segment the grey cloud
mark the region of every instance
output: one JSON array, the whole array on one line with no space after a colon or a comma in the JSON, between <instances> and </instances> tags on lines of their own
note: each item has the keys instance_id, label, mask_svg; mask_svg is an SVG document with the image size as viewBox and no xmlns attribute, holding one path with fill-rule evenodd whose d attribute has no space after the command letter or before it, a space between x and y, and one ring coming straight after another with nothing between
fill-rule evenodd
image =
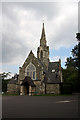
<instances>
[{"instance_id":1,"label":"grey cloud","mask_svg":"<svg viewBox=\"0 0 80 120\"><path fill-rule=\"evenodd\" d=\"M78 31L80 34L80 0L78 3Z\"/></svg>"},{"instance_id":2,"label":"grey cloud","mask_svg":"<svg viewBox=\"0 0 80 120\"><path fill-rule=\"evenodd\" d=\"M27 46L26 48L26 45L24 45L15 39L13 37L11 42L10 38L11 40L11 38L8 37L8 36L3 35L2 49L2 61L3 63L7 63L14 62L13 60L16 60L16 57L18 60L20 55L21 56L24 58L27 54L29 51L29 47Z\"/></svg>"},{"instance_id":3,"label":"grey cloud","mask_svg":"<svg viewBox=\"0 0 80 120\"><path fill-rule=\"evenodd\" d=\"M3 3L3 5L2 5L2 16L3 16L3 21L4 19L7 19L9 20L15 24L18 25L19 22L19 19L17 15L16 12L13 11L15 7L14 5L11 5L9 3L8 4L7 3ZM5 22L8 22L5 20ZM7 5L6 5L7 4Z\"/></svg>"},{"instance_id":4,"label":"grey cloud","mask_svg":"<svg viewBox=\"0 0 80 120\"><path fill-rule=\"evenodd\" d=\"M71 22L67 22L66 24L62 24L62 27L60 28L60 30L57 31L58 33L56 34L56 36L53 36L52 34L51 38L50 38L51 42L49 43L52 49L54 48L54 49L59 49L60 47L65 47L66 48L73 46L76 44L76 38L75 38L75 35L77 31L76 30L77 30L77 22L76 22L76 25L74 25L74 22L71 23ZM76 27L75 26L76 26ZM65 29L64 28L65 28ZM52 44L53 43L53 44Z\"/></svg>"},{"instance_id":5,"label":"grey cloud","mask_svg":"<svg viewBox=\"0 0 80 120\"><path fill-rule=\"evenodd\" d=\"M21 55L24 61L24 57L26 57L31 49L33 49L35 52L35 47L37 46L34 46L32 41L31 39L31 41L30 45L26 42L30 40L29 38L25 36L24 38L20 37L21 36L20 29L24 30L28 33L24 33L27 34L30 32L31 32L30 30L31 28L33 32L29 35L33 34L34 31L33 30L37 28L38 30L37 24L35 28L35 25L32 26L32 24L29 26L27 22L27 16L25 16L26 25L24 26L20 26L21 18L22 20L23 15L21 17L17 14L23 14L19 12L20 9L24 11L26 10L28 13L29 14L30 9L31 11L30 13L32 17L33 14L34 16L33 11L35 11L35 15L34 18L36 19L32 19L32 21L35 20L39 22L42 18L44 16L46 16L48 20L48 24L50 24L51 20L54 20L55 22L55 18L59 15L60 15L61 9L62 4L60 3L31 3L25 3L21 2L23 3L3 3L3 33L2 38L3 36L2 47L2 53L3 63L10 63L16 61L17 58L18 60ZM71 25L73 25L74 21L71 23L72 19L66 23L65 24L65 20L59 30L56 30L57 34L57 36L50 36L50 44L49 42L50 47L55 48L54 43L55 43L57 47L60 47L65 46L65 39L67 44L67 46L70 42L69 43L70 39L72 44L73 36L74 38L73 33L75 33L75 26L70 28ZM52 27L51 32L54 28L54 24L53 23L53 29ZM17 11L18 12L14 11L17 7ZM35 32L35 37L33 38L36 38L36 34ZM49 34L50 30L49 32L46 34ZM29 29L27 28L32 27ZM18 33L19 31L19 34L16 33ZM62 46L59 45L61 44ZM32 37L30 38L32 39ZM53 43L53 47L52 45ZM36 31L37 33L37 30ZM19 35L20 33L20 36ZM39 38L38 39L39 41Z\"/></svg>"},{"instance_id":6,"label":"grey cloud","mask_svg":"<svg viewBox=\"0 0 80 120\"><path fill-rule=\"evenodd\" d=\"M54 2L56 3L51 2L53 3L45 2L47 3L43 2L42 3L40 2L36 3L29 3L25 4L25 9L31 9L35 10L38 17L45 16L47 16L48 19L50 19L59 14L60 10L59 12L60 7L59 3ZM23 6L24 8L24 3Z\"/></svg>"},{"instance_id":7,"label":"grey cloud","mask_svg":"<svg viewBox=\"0 0 80 120\"><path fill-rule=\"evenodd\" d=\"M17 19L17 15L16 17L14 13L13 15L11 12L13 8L15 8L19 7L20 9L27 10L32 10L36 12L36 16L34 17L40 18L42 16L47 16L48 19L50 19L57 16L60 12L60 7L61 9L62 4L58 2L16 2L12 3L3 3L3 12L9 17L11 17L9 18L14 20L14 18Z\"/></svg>"}]
</instances>

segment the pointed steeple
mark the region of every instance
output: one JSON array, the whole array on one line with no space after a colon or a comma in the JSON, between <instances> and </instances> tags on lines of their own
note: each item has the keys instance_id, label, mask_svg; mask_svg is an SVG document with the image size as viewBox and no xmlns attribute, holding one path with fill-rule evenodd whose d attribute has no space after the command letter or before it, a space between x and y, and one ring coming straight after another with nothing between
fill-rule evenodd
<instances>
[{"instance_id":1,"label":"pointed steeple","mask_svg":"<svg viewBox=\"0 0 80 120\"><path fill-rule=\"evenodd\" d=\"M43 22L42 34L41 35L41 40L44 36L45 38L45 33L44 24Z\"/></svg>"},{"instance_id":2,"label":"pointed steeple","mask_svg":"<svg viewBox=\"0 0 80 120\"><path fill-rule=\"evenodd\" d=\"M46 38L44 26L44 22L43 21L42 33L41 34L40 45L42 46L46 46Z\"/></svg>"},{"instance_id":3,"label":"pointed steeple","mask_svg":"<svg viewBox=\"0 0 80 120\"><path fill-rule=\"evenodd\" d=\"M44 26L44 21L43 23L42 30L40 42L40 45L37 50L37 57L46 67L46 69L48 69L49 59L49 46L47 46L46 42L46 38Z\"/></svg>"}]
</instances>

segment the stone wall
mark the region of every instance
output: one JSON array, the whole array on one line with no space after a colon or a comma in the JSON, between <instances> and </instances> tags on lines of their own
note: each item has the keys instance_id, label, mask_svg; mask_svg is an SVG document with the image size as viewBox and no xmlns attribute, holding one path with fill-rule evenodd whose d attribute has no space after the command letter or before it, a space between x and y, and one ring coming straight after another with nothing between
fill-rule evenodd
<instances>
[{"instance_id":1,"label":"stone wall","mask_svg":"<svg viewBox=\"0 0 80 120\"><path fill-rule=\"evenodd\" d=\"M35 95L36 93L36 87L34 87L29 86L29 95ZM31 87L31 91L30 92L30 87Z\"/></svg>"},{"instance_id":2,"label":"stone wall","mask_svg":"<svg viewBox=\"0 0 80 120\"><path fill-rule=\"evenodd\" d=\"M13 93L11 94L18 93L18 95L20 91L18 90L20 89L19 85L15 84L7 84L7 93Z\"/></svg>"},{"instance_id":3,"label":"stone wall","mask_svg":"<svg viewBox=\"0 0 80 120\"><path fill-rule=\"evenodd\" d=\"M35 80L34 83L36 86L36 91L35 89L36 94L45 94L45 84L41 85L41 81L39 80Z\"/></svg>"},{"instance_id":4,"label":"stone wall","mask_svg":"<svg viewBox=\"0 0 80 120\"><path fill-rule=\"evenodd\" d=\"M60 92L60 85L58 84L46 84L46 94L59 94Z\"/></svg>"},{"instance_id":5,"label":"stone wall","mask_svg":"<svg viewBox=\"0 0 80 120\"><path fill-rule=\"evenodd\" d=\"M23 65L22 68L20 66L19 73L19 81L24 79L25 77L25 71L26 67L30 64L30 61L36 68L36 77L37 79L41 79L42 69L42 67L39 62L36 58L32 52L31 52L26 60Z\"/></svg>"},{"instance_id":6,"label":"stone wall","mask_svg":"<svg viewBox=\"0 0 80 120\"><path fill-rule=\"evenodd\" d=\"M36 94L40 94L40 89L41 81L35 80L34 83L36 86L36 92L35 90Z\"/></svg>"},{"instance_id":7,"label":"stone wall","mask_svg":"<svg viewBox=\"0 0 80 120\"><path fill-rule=\"evenodd\" d=\"M30 64L30 61L36 67L36 80L41 79L42 76L43 70L42 66L40 64L38 60L36 58L32 52L30 52L30 54L29 54L28 58L25 61L22 67L19 68L19 84L21 84L21 82L25 78L25 70L28 64L29 65ZM36 88L37 93L39 93L40 90L39 89L41 88L39 87L40 82L37 81L36 84L34 83L37 87ZM21 92L21 94L24 94L25 91L24 88L22 88L20 87L20 92ZM38 84L36 85L36 84ZM38 85L38 86L37 85Z\"/></svg>"}]
</instances>

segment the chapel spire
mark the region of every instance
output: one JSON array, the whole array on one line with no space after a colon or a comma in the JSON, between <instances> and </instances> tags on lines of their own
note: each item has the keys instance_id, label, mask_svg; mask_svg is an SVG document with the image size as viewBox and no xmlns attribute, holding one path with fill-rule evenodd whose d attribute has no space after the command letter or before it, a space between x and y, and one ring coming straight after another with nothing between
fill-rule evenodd
<instances>
[{"instance_id":1,"label":"chapel spire","mask_svg":"<svg viewBox=\"0 0 80 120\"><path fill-rule=\"evenodd\" d=\"M44 22L43 21L42 33L41 34L40 45L37 50L37 58L42 61L42 62L46 67L47 71L48 70L49 58L49 46L47 46L46 42L46 38L44 26Z\"/></svg>"},{"instance_id":2,"label":"chapel spire","mask_svg":"<svg viewBox=\"0 0 80 120\"><path fill-rule=\"evenodd\" d=\"M44 22L43 21L42 33L41 34L40 45L42 46L46 46L46 38L44 26Z\"/></svg>"},{"instance_id":3,"label":"chapel spire","mask_svg":"<svg viewBox=\"0 0 80 120\"><path fill-rule=\"evenodd\" d=\"M45 37L45 31L44 27L44 23L43 21L43 26L42 31L41 38Z\"/></svg>"}]
</instances>

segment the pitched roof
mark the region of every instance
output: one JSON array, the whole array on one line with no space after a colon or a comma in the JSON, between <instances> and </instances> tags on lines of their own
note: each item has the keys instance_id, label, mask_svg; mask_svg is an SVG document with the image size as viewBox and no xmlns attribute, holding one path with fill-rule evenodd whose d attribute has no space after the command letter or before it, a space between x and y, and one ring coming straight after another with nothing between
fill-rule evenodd
<instances>
[{"instance_id":1,"label":"pitched roof","mask_svg":"<svg viewBox=\"0 0 80 120\"><path fill-rule=\"evenodd\" d=\"M46 83L61 83L61 82L57 73L49 72L45 74L44 81Z\"/></svg>"},{"instance_id":2,"label":"pitched roof","mask_svg":"<svg viewBox=\"0 0 80 120\"><path fill-rule=\"evenodd\" d=\"M26 85L27 82L31 87L36 87L34 83L31 78L32 77L26 76L21 85L19 86Z\"/></svg>"},{"instance_id":3,"label":"pitched roof","mask_svg":"<svg viewBox=\"0 0 80 120\"><path fill-rule=\"evenodd\" d=\"M33 50L31 50L28 56L30 56L32 54L34 57L34 53L31 51Z\"/></svg>"},{"instance_id":4,"label":"pitched roof","mask_svg":"<svg viewBox=\"0 0 80 120\"><path fill-rule=\"evenodd\" d=\"M59 62L49 62L48 71L52 72L52 70L59 71Z\"/></svg>"}]
</instances>

